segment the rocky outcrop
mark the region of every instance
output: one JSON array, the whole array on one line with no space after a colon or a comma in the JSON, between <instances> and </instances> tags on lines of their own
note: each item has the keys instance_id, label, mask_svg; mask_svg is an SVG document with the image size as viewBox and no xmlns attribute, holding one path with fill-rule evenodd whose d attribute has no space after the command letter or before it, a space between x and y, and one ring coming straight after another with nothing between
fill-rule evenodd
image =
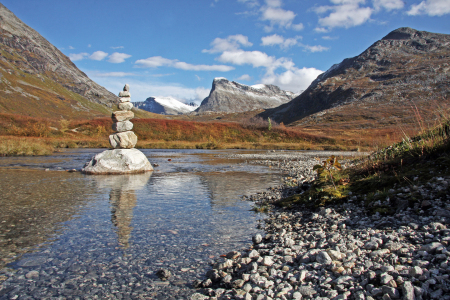
<instances>
[{"instance_id":1,"label":"rocky outcrop","mask_svg":"<svg viewBox=\"0 0 450 300\"><path fill-rule=\"evenodd\" d=\"M215 78L213 82L211 91L209 96L203 100L199 108L196 109L196 112L206 112L210 111L215 112L225 112L229 113L250 111L260 109L272 108L288 102L293 99L296 95L291 92L282 90L278 87L273 85L265 85L263 84L251 86L244 85L233 81L231 82L224 78Z\"/></svg>"},{"instance_id":2,"label":"rocky outcrop","mask_svg":"<svg viewBox=\"0 0 450 300\"><path fill-rule=\"evenodd\" d=\"M34 97L43 100L50 100L71 102L68 107L74 106L71 110L85 111L93 108L83 102L97 103L109 107L118 103L118 98L103 87L92 81L81 71L75 65L71 60L37 32L25 24L4 6L0 3L0 72L3 76L0 98L6 98L8 94L15 93L24 95L24 101L30 100Z\"/></svg>"},{"instance_id":3,"label":"rocky outcrop","mask_svg":"<svg viewBox=\"0 0 450 300\"><path fill-rule=\"evenodd\" d=\"M199 106L192 103L188 104L183 103L171 97L148 97L145 101L141 102L135 102L133 103L135 107L140 109L159 114L169 115L173 115L186 114L192 112Z\"/></svg>"},{"instance_id":4,"label":"rocky outcrop","mask_svg":"<svg viewBox=\"0 0 450 300\"><path fill-rule=\"evenodd\" d=\"M401 119L406 110L410 110L413 101L419 108L426 108L433 102L447 101L450 83L449 77L450 69L449 59L450 55L450 35L433 33L406 28L400 28L393 31L380 40L376 42L361 54L355 57L346 59L340 63L332 66L329 70L322 74L299 96L290 102L274 109L273 108L260 115L265 118L269 117L278 122L301 124L311 124L323 121L330 122L336 119L368 119L373 126L381 126L383 122L388 124Z\"/></svg>"}]
</instances>

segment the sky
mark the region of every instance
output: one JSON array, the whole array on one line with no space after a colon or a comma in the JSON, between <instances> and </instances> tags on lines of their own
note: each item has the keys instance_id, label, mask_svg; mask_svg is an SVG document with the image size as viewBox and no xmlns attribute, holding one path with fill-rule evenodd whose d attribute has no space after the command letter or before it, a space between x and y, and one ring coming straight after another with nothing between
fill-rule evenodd
<instances>
[{"instance_id":1,"label":"sky","mask_svg":"<svg viewBox=\"0 0 450 300\"><path fill-rule=\"evenodd\" d=\"M0 0L3 4L25 23L37 31L66 55L93 80L117 95L126 83L130 84L131 101L144 101L149 97L172 97L186 103L193 102L199 104L209 94L214 77L222 77L247 85L263 84L274 84L283 89L298 93L306 89L318 75L346 58L358 55L375 42L397 28L406 27L433 32L450 34L450 0L180 0L132 0L126 1L108 0Z\"/></svg>"}]
</instances>

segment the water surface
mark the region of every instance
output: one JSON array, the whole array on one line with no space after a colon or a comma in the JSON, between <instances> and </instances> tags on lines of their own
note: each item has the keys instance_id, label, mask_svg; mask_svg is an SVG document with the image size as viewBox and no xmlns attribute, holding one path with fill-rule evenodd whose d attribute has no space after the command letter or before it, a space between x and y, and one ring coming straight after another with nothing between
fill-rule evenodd
<instances>
[{"instance_id":1,"label":"water surface","mask_svg":"<svg viewBox=\"0 0 450 300\"><path fill-rule=\"evenodd\" d=\"M229 251L249 246L261 216L250 211L251 204L241 200L242 196L261 191L280 182L280 175L268 168L248 164L244 161L219 158L231 151L183 150L143 150L151 162L159 164L152 173L133 175L121 175L99 176L70 173L64 170L79 169L95 154L103 150L69 150L47 157L24 157L0 158L0 188L2 192L0 202L0 282L3 281L0 292L0 299L38 299L56 297L71 299L182 299L192 292L190 285L194 279L202 277L213 260ZM161 268L169 269L173 275L168 281L160 281L154 273Z\"/></svg>"}]
</instances>

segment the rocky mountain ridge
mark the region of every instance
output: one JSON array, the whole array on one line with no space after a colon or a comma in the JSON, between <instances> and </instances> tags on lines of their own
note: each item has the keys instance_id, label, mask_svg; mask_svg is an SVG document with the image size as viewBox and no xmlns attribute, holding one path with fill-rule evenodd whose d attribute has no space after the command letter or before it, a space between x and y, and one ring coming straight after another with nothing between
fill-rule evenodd
<instances>
[{"instance_id":1,"label":"rocky mountain ridge","mask_svg":"<svg viewBox=\"0 0 450 300\"><path fill-rule=\"evenodd\" d=\"M272 108L288 102L297 95L289 91L285 91L276 86L263 84L251 86L244 85L233 81L230 81L225 78L220 77L214 79L209 96L204 99L201 104L196 110L196 112L224 112L229 113L250 111L260 109Z\"/></svg>"},{"instance_id":2,"label":"rocky mountain ridge","mask_svg":"<svg viewBox=\"0 0 450 300\"><path fill-rule=\"evenodd\" d=\"M274 109L270 109L260 115L265 118L270 117L276 121L288 124L313 124L348 121L349 126L355 125L357 121L364 126L386 126L409 119L412 123L411 106L417 106L425 116L432 114L432 107L434 103L447 104L448 100L450 82L449 78L450 68L449 60L450 56L450 35L426 32L404 27L394 30L356 57L345 59L341 63L333 65L329 70L322 74L300 95L288 103Z\"/></svg>"},{"instance_id":3,"label":"rocky mountain ridge","mask_svg":"<svg viewBox=\"0 0 450 300\"><path fill-rule=\"evenodd\" d=\"M118 97L91 80L81 71L75 65L71 60L33 29L25 24L3 5L0 2L0 112L15 113L48 117L73 114L90 115L107 112L113 105L118 103ZM11 103L12 98L19 106Z\"/></svg>"},{"instance_id":4,"label":"rocky mountain ridge","mask_svg":"<svg viewBox=\"0 0 450 300\"><path fill-rule=\"evenodd\" d=\"M134 106L137 108L158 114L171 115L187 114L195 110L199 106L192 103L188 104L183 103L171 97L148 97L145 101L139 102L133 102Z\"/></svg>"}]
</instances>

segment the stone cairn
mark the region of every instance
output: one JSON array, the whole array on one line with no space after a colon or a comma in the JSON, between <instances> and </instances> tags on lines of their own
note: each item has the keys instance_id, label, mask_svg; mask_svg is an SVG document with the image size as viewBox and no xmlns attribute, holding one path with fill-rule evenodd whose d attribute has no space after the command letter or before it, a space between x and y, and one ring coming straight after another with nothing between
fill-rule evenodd
<instances>
[{"instance_id":1,"label":"stone cairn","mask_svg":"<svg viewBox=\"0 0 450 300\"><path fill-rule=\"evenodd\" d=\"M83 173L90 174L131 174L148 172L154 170L147 158L142 152L135 148L137 141L137 137L133 131L133 123L129 121L135 116L131 110L134 106L130 101L131 97L128 84L126 84L123 90L119 93L120 101L118 106L120 110L112 113L112 118L113 122L112 128L116 133L109 135L109 141L113 149L106 150L96 155L88 162L82 170Z\"/></svg>"},{"instance_id":2,"label":"stone cairn","mask_svg":"<svg viewBox=\"0 0 450 300\"><path fill-rule=\"evenodd\" d=\"M134 148L137 142L137 137L133 131L131 131L133 128L133 123L129 121L134 117L134 113L130 110L133 108L133 104L130 102L131 96L129 90L129 86L127 83L119 94L120 102L118 106L120 110L113 112L112 117L113 122L112 128L116 133L109 136L109 140L112 148L117 149L129 149Z\"/></svg>"}]
</instances>

